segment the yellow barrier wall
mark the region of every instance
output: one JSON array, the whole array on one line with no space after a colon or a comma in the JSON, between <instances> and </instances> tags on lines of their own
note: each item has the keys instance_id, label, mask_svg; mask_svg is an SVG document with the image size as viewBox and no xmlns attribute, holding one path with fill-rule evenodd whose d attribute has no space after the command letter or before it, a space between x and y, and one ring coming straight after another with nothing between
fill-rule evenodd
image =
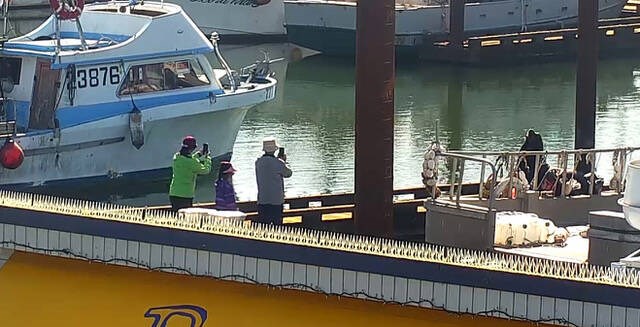
<instances>
[{"instance_id":1,"label":"yellow barrier wall","mask_svg":"<svg viewBox=\"0 0 640 327\"><path fill-rule=\"evenodd\" d=\"M41 255L15 252L11 258L0 270L0 326L6 327L21 326L138 326L169 327L190 326L197 327L230 326L273 327L300 326L347 326L380 327L423 326L435 327L454 326L533 326L528 323L481 317L461 316L434 310L383 304L369 301L324 296L320 294L293 290L280 290L260 286L137 269Z\"/></svg>"}]
</instances>

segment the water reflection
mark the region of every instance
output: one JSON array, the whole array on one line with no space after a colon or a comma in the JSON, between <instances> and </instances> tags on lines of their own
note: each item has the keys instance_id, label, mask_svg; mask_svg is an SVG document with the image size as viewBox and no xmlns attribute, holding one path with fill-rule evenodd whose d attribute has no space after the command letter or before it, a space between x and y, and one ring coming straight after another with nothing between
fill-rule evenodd
<instances>
[{"instance_id":1,"label":"water reflection","mask_svg":"<svg viewBox=\"0 0 640 327\"><path fill-rule=\"evenodd\" d=\"M525 129L533 128L542 134L547 149L573 148L575 92L575 65L570 62L502 68L460 68L438 65L401 66L397 68L396 97L394 187L419 186L423 149L435 139L435 121L440 120L440 139L448 148L474 150L516 150L520 147ZM302 56L294 46L287 44L273 44L262 46L225 48L224 53L232 65L236 67L252 63L260 56L260 49L268 50L272 58L283 57L287 60L274 65L280 84L276 100L249 112L239 133L234 149L233 163L239 171L233 178L240 200L256 199L254 161L261 153L261 138L273 135L285 146L294 174L286 183L287 196L352 191L354 159L354 62L313 56L297 61ZM640 145L640 134L634 128L640 124L640 60L627 59L603 61L599 67L598 102L596 147ZM116 196L115 201L129 204L166 203L166 183L156 183L148 188L110 190L108 195L91 194L100 199ZM199 183L196 201L211 201L213 197L212 180ZM600 164L611 161L603 157Z\"/></svg>"}]
</instances>

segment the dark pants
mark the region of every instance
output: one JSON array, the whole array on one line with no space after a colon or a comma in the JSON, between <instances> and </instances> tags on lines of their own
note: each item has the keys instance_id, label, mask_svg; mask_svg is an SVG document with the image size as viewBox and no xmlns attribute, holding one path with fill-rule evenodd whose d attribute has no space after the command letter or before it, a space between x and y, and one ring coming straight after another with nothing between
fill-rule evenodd
<instances>
[{"instance_id":1,"label":"dark pants","mask_svg":"<svg viewBox=\"0 0 640 327\"><path fill-rule=\"evenodd\" d=\"M258 217L257 222L267 224L271 224L280 225L282 224L283 210L283 205L258 204Z\"/></svg>"},{"instance_id":2,"label":"dark pants","mask_svg":"<svg viewBox=\"0 0 640 327\"><path fill-rule=\"evenodd\" d=\"M172 211L176 212L180 209L192 207L193 203L193 198L186 198L174 196L170 196L170 200L172 208Z\"/></svg>"}]
</instances>

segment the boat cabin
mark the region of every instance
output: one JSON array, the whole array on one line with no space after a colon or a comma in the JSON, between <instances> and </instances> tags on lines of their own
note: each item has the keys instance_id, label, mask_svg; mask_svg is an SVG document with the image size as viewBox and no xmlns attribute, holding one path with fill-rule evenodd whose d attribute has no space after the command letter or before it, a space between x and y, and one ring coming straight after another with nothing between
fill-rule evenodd
<instances>
[{"instance_id":1,"label":"boat cabin","mask_svg":"<svg viewBox=\"0 0 640 327\"><path fill-rule=\"evenodd\" d=\"M16 133L22 133L68 127L131 111L132 100L139 107L158 105L164 99L180 94L191 94L186 96L213 97L224 92L205 55L214 51L214 46L197 28L180 7L165 3L146 3L142 5L131 5L127 2L111 2L87 5L77 20L61 20L53 15L39 27L27 35L8 40L0 49L0 79L2 83L2 120L15 121Z\"/></svg>"}]
</instances>

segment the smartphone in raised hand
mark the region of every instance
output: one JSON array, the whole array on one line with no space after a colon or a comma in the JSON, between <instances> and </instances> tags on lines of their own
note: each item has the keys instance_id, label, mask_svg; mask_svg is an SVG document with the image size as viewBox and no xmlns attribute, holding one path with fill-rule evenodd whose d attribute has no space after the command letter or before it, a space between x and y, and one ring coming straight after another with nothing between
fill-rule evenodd
<instances>
[{"instance_id":1,"label":"smartphone in raised hand","mask_svg":"<svg viewBox=\"0 0 640 327\"><path fill-rule=\"evenodd\" d=\"M207 155L209 152L209 148L208 143L203 143L202 151L202 155Z\"/></svg>"},{"instance_id":2,"label":"smartphone in raised hand","mask_svg":"<svg viewBox=\"0 0 640 327\"><path fill-rule=\"evenodd\" d=\"M285 148L283 147L279 147L279 148L278 152L277 157L283 159L285 158Z\"/></svg>"}]
</instances>

